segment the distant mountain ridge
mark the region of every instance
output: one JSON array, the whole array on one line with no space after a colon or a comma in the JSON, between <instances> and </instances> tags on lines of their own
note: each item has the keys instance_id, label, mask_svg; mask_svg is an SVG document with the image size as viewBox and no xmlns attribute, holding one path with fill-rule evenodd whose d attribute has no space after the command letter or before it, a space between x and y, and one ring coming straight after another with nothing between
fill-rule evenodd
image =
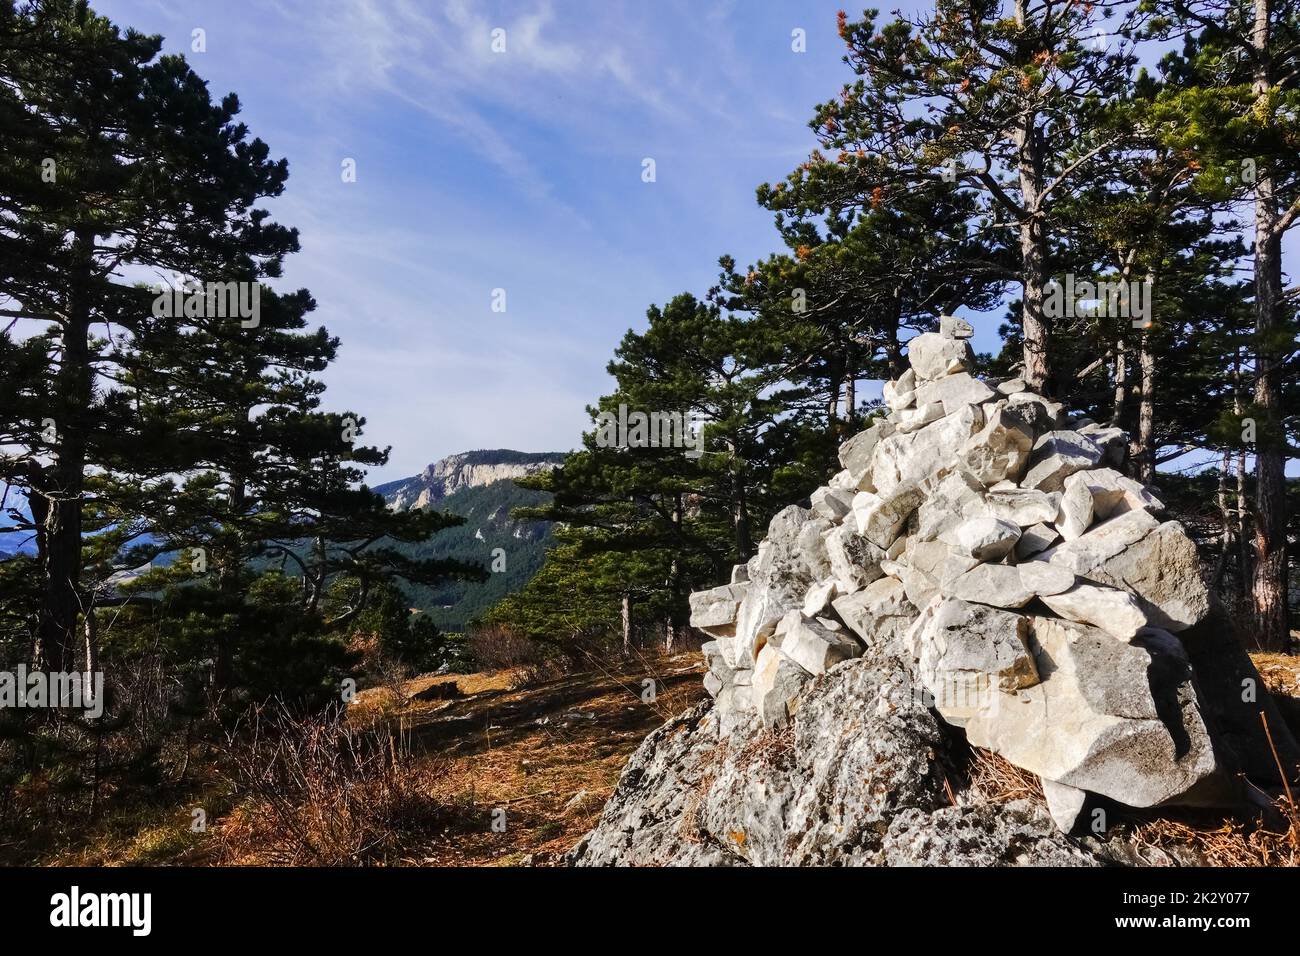
<instances>
[{"instance_id":1,"label":"distant mountain ridge","mask_svg":"<svg viewBox=\"0 0 1300 956\"><path fill-rule=\"evenodd\" d=\"M416 558L452 558L491 567L496 549L504 553L505 567L490 574L484 583L450 582L438 588L412 586L405 588L412 606L425 612L441 630L457 632L497 602L523 587L540 567L550 540L551 523L536 521L522 522L509 517L513 507L545 505L550 499L549 493L520 488L514 480L551 469L562 463L566 453L527 453L510 450L480 450L451 455L429 465L418 475L375 487L395 510L431 507L465 517L464 525L444 530L423 543L398 545L398 550Z\"/></svg>"},{"instance_id":2,"label":"distant mountain ridge","mask_svg":"<svg viewBox=\"0 0 1300 956\"><path fill-rule=\"evenodd\" d=\"M403 510L431 506L465 488L480 487L505 479L512 480L552 469L563 462L566 453L558 452L527 453L504 449L470 451L451 455L430 464L419 475L382 484L372 489L385 498L394 509Z\"/></svg>"}]
</instances>

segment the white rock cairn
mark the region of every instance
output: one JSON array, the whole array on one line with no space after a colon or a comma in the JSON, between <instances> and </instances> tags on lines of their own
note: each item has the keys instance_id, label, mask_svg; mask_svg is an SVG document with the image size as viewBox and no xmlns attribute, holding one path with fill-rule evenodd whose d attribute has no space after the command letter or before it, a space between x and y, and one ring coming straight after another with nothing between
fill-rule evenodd
<instances>
[{"instance_id":1,"label":"white rock cairn","mask_svg":"<svg viewBox=\"0 0 1300 956\"><path fill-rule=\"evenodd\" d=\"M1206 617L1210 605L1193 542L1150 490L1120 473L1126 443L1121 430L1067 417L1063 406L1027 390L1022 380L987 383L971 375L970 325L945 316L939 332L917 336L907 345L911 368L883 389L888 412L840 447L841 472L811 495L811 509L791 505L774 517L756 555L732 574L732 583L691 595L692 625L708 634L706 690L714 699L723 735L759 717L767 729L787 724L809 682L844 660L884 650L911 662L915 693L971 741L1042 777L1054 820L1068 832L1091 792L1137 808L1196 799L1194 789L1218 770L1186 653L1177 635Z\"/></svg>"}]
</instances>

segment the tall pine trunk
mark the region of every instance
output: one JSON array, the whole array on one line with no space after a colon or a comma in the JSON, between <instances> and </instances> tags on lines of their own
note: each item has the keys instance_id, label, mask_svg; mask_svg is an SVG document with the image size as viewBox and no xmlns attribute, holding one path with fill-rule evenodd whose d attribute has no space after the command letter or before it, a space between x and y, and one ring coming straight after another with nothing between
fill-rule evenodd
<instances>
[{"instance_id":1,"label":"tall pine trunk","mask_svg":"<svg viewBox=\"0 0 1300 956\"><path fill-rule=\"evenodd\" d=\"M1228 565L1233 547L1233 516L1228 504L1228 478L1231 468L1231 453L1229 449L1223 449L1216 490L1216 503L1221 521L1220 550L1212 575L1211 592L1217 592L1221 586L1222 580Z\"/></svg>"},{"instance_id":2,"label":"tall pine trunk","mask_svg":"<svg viewBox=\"0 0 1300 956\"><path fill-rule=\"evenodd\" d=\"M903 289L896 287L892 293L889 310L885 317L886 326L885 331L884 346L890 378L896 381L905 373L909 366L908 361L903 358L899 335L901 322Z\"/></svg>"},{"instance_id":3,"label":"tall pine trunk","mask_svg":"<svg viewBox=\"0 0 1300 956\"><path fill-rule=\"evenodd\" d=\"M1154 413L1156 363L1149 332L1143 332L1140 341L1138 361L1140 375L1137 432L1137 453L1135 457L1138 480L1148 484L1154 480L1156 450L1154 446Z\"/></svg>"},{"instance_id":4,"label":"tall pine trunk","mask_svg":"<svg viewBox=\"0 0 1300 956\"><path fill-rule=\"evenodd\" d=\"M1278 204L1272 172L1265 163L1258 171L1254 188L1255 222L1256 373L1254 401L1262 421L1257 423L1255 560L1252 584L1252 597L1256 644L1264 649L1278 650L1289 646L1286 537L1285 458L1277 348L1272 341L1276 334L1282 297L1282 270ZM1270 49L1271 0L1254 0L1255 21L1251 40L1256 52L1253 92L1261 109L1267 104L1272 83Z\"/></svg>"},{"instance_id":5,"label":"tall pine trunk","mask_svg":"<svg viewBox=\"0 0 1300 956\"><path fill-rule=\"evenodd\" d=\"M1048 339L1048 327L1043 309L1046 280L1046 259L1047 245L1040 205L1043 191L1044 146L1036 124L1036 114L1028 109L1021 116L1014 132L1022 209L1019 227L1019 244L1022 260L1021 278L1023 283L1022 330L1024 361L1023 379L1031 390L1048 395L1054 394ZM1016 21L1023 27L1027 25L1026 0L1015 0Z\"/></svg>"},{"instance_id":6,"label":"tall pine trunk","mask_svg":"<svg viewBox=\"0 0 1300 956\"><path fill-rule=\"evenodd\" d=\"M631 608L632 598L629 592L622 593L621 606L622 646L624 655L630 655L632 648Z\"/></svg>"},{"instance_id":7,"label":"tall pine trunk","mask_svg":"<svg viewBox=\"0 0 1300 956\"><path fill-rule=\"evenodd\" d=\"M670 560L667 587L669 599L669 606L665 621L664 647L666 653L672 654L680 615L678 597L680 585L680 568L678 559L675 552ZM681 493L675 493L671 521L674 527L675 537L680 540L680 533L683 517L683 503Z\"/></svg>"},{"instance_id":8,"label":"tall pine trunk","mask_svg":"<svg viewBox=\"0 0 1300 956\"><path fill-rule=\"evenodd\" d=\"M1123 428L1128 394L1128 365L1127 342L1125 335L1121 332L1116 342L1115 348L1114 371L1114 389L1110 422L1112 426Z\"/></svg>"},{"instance_id":9,"label":"tall pine trunk","mask_svg":"<svg viewBox=\"0 0 1300 956\"><path fill-rule=\"evenodd\" d=\"M73 671L79 632L80 588L82 569L82 499L86 461L86 411L91 405L93 381L88 340L91 317L90 292L94 231L82 226L76 230L72 245L73 270L67 296L67 315L62 326L59 368L54 378L53 415L58 459L43 471L44 487L37 493L44 494L42 535L45 543L42 602L38 615L38 642L44 669L65 672Z\"/></svg>"}]
</instances>

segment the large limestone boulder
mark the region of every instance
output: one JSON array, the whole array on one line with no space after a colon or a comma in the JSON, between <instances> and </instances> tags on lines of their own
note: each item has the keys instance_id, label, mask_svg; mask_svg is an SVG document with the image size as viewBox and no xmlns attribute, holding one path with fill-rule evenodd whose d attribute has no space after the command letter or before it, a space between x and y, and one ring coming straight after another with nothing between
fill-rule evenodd
<instances>
[{"instance_id":1,"label":"large limestone boulder","mask_svg":"<svg viewBox=\"0 0 1300 956\"><path fill-rule=\"evenodd\" d=\"M945 733L919 694L912 693L906 665L895 657L883 655L846 661L809 684L779 743L760 746L765 733L752 718L724 737L714 705L702 703L651 734L632 756L598 823L569 854L574 865L797 866L858 865L960 865L963 845L971 847L972 862L993 861L1008 865L1099 865L1099 857L1061 836L1043 809L1024 804L952 807L948 788L956 773L948 761Z\"/></svg>"},{"instance_id":2,"label":"large limestone boulder","mask_svg":"<svg viewBox=\"0 0 1300 956\"><path fill-rule=\"evenodd\" d=\"M1094 526L1080 537L1044 551L1036 557L1068 568L1081 577L1131 593L1154 625L1175 632L1185 630L1203 619L1209 609L1209 592L1201 576L1196 547L1179 522L1172 521L1160 523L1145 510L1134 510L1120 514Z\"/></svg>"},{"instance_id":3,"label":"large limestone boulder","mask_svg":"<svg viewBox=\"0 0 1300 956\"><path fill-rule=\"evenodd\" d=\"M1169 521L1160 525L1138 541L1084 572L1084 576L1103 584L1130 591L1149 615L1152 625L1176 632L1183 631L1201 621L1209 611L1209 592L1201 576L1196 548L1179 522Z\"/></svg>"},{"instance_id":4,"label":"large limestone boulder","mask_svg":"<svg viewBox=\"0 0 1300 956\"><path fill-rule=\"evenodd\" d=\"M1041 682L991 697L989 706L965 717L965 729L971 744L993 750L1016 764L1049 780L1105 796L1133 807L1148 807L1174 800L1211 778L1217 768L1213 747L1198 706L1190 666L1176 641L1149 648L1123 642L1096 628L1052 618L1032 617L1030 637Z\"/></svg>"},{"instance_id":5,"label":"large limestone boulder","mask_svg":"<svg viewBox=\"0 0 1300 956\"><path fill-rule=\"evenodd\" d=\"M883 840L882 863L887 866L986 867L1096 867L1105 865L1100 858L1055 830L1042 807L1028 800L1020 799L1005 804L944 807L929 814L908 810L894 817Z\"/></svg>"}]
</instances>

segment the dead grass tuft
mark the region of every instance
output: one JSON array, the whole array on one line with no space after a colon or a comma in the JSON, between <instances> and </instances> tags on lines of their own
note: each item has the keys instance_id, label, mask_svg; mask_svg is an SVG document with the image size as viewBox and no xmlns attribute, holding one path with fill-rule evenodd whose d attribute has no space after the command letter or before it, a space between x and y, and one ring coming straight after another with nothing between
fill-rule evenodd
<instances>
[{"instance_id":1,"label":"dead grass tuft","mask_svg":"<svg viewBox=\"0 0 1300 956\"><path fill-rule=\"evenodd\" d=\"M972 754L968 769L971 789L988 801L1002 803L1020 799L1045 800L1040 780L1036 775L1020 768L994 752L972 747Z\"/></svg>"},{"instance_id":2,"label":"dead grass tuft","mask_svg":"<svg viewBox=\"0 0 1300 956\"><path fill-rule=\"evenodd\" d=\"M1217 867L1300 867L1300 819L1293 814L1282 832L1228 818L1220 818L1213 823L1203 824L1165 817L1161 817L1136 825L1130 838L1136 846L1166 850L1182 851L1203 861L1205 865Z\"/></svg>"},{"instance_id":3,"label":"dead grass tuft","mask_svg":"<svg viewBox=\"0 0 1300 956\"><path fill-rule=\"evenodd\" d=\"M412 762L407 740L378 727L359 729L349 724L339 710L299 718L278 707L254 710L247 727L231 739L231 783L240 802L218 832L224 862L333 866L390 862L410 842L447 824L448 805L432 795L431 776L436 776L437 764Z\"/></svg>"}]
</instances>

